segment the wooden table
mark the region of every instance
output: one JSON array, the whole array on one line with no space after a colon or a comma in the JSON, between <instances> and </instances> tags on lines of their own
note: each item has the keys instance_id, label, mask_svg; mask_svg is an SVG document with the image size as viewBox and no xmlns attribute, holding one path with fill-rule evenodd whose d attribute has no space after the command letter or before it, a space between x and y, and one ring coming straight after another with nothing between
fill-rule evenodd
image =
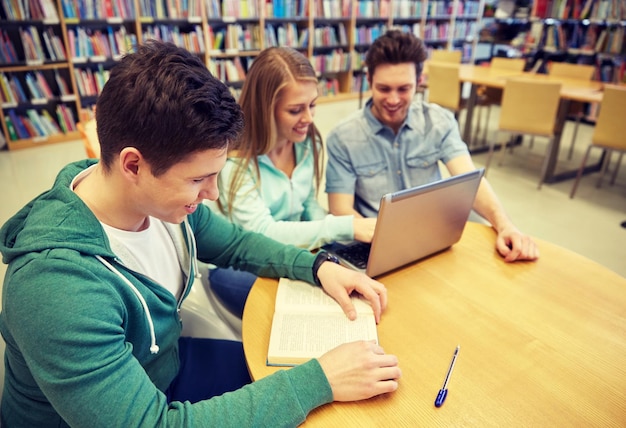
<instances>
[{"instance_id":1,"label":"wooden table","mask_svg":"<svg viewBox=\"0 0 626 428\"><path fill-rule=\"evenodd\" d=\"M482 86L502 89L509 78L520 78L561 83L561 101L555 126L555 140L551 150L548 154L548 166L542 182L551 183L575 177L577 169L556 174L556 167L560 146L561 135L566 121L570 101L575 101L591 103L600 103L602 99L604 82L566 78L541 74L502 69L496 69L480 65L461 64L459 70L460 81L471 84L470 94L467 102L465 119L461 136L468 146L472 147L472 122L474 110L477 102L477 89ZM602 161L585 168L585 173L599 171ZM424 74L428 75L428 62L425 62ZM481 151L485 148L471 148L473 152Z\"/></svg>"},{"instance_id":2,"label":"wooden table","mask_svg":"<svg viewBox=\"0 0 626 428\"><path fill-rule=\"evenodd\" d=\"M355 403L333 403L314 410L307 419L306 426L335 427L394 427L435 426L504 427L515 426L626 427L626 279L596 263L566 249L538 240L541 256L537 262L504 263L494 250L494 231L485 226L469 222L461 241L449 250L379 278L388 288L389 304L378 327L380 342L386 352L398 355L403 373L398 391ZM257 380L279 369L265 365L277 280L259 279L252 289L245 308L243 323L243 344L252 377ZM435 408L433 403L447 371L453 351L459 343L461 348L450 382L447 400L441 408Z\"/></svg>"},{"instance_id":3,"label":"wooden table","mask_svg":"<svg viewBox=\"0 0 626 428\"><path fill-rule=\"evenodd\" d=\"M535 73L493 69L489 67L465 64L460 66L460 80L472 84L467 104L467 113L463 131L463 139L469 146L471 143L473 110L476 104L478 87L483 86L503 89L508 79L518 78L561 83L561 100L555 126L555 138L551 150L548 154L548 166L542 182L551 183L574 177L577 170L567 171L557 175L556 170L562 132L564 128L570 101L575 101L593 103L600 103L602 99L603 82L566 78ZM587 168L588 172L599 170L600 163L592 167Z\"/></svg>"}]
</instances>

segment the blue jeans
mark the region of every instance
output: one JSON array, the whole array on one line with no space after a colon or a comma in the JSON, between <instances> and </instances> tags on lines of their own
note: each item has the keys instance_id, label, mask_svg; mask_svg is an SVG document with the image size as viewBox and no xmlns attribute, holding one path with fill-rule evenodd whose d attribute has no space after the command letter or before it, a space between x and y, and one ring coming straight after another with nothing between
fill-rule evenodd
<instances>
[{"instance_id":1,"label":"blue jeans","mask_svg":"<svg viewBox=\"0 0 626 428\"><path fill-rule=\"evenodd\" d=\"M253 274L246 271L236 270L232 268L216 268L214 269L209 269L209 280L211 288L225 306L233 313L242 318L245 303L252 286L257 277Z\"/></svg>"},{"instance_id":2,"label":"blue jeans","mask_svg":"<svg viewBox=\"0 0 626 428\"><path fill-rule=\"evenodd\" d=\"M183 402L188 401L193 403L236 390L251 382L245 359L242 342L236 341L183 337L179 338L179 356L181 364L178 375L171 384L166 392L168 402L177 401Z\"/></svg>"}]
</instances>

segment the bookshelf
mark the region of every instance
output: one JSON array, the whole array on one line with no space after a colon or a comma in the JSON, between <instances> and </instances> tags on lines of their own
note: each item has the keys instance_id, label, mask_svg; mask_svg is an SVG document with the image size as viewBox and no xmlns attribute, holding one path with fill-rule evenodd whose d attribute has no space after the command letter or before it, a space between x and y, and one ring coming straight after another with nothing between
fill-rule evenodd
<instances>
[{"instance_id":1,"label":"bookshelf","mask_svg":"<svg viewBox=\"0 0 626 428\"><path fill-rule=\"evenodd\" d=\"M594 80L616 83L626 83L626 2L614 0L535 0L532 4L530 15L525 21L524 42L522 48L524 54L534 59L536 71L542 72L550 61L556 61L596 65L597 72Z\"/></svg>"},{"instance_id":2,"label":"bookshelf","mask_svg":"<svg viewBox=\"0 0 626 428\"><path fill-rule=\"evenodd\" d=\"M135 46L153 38L172 42L199 56L211 71L228 85L234 94L238 94L249 66L262 49L272 46L290 46L304 52L319 73L320 102L358 97L360 89L368 89L362 70L365 54L371 42L393 25L414 33L423 39L429 49L463 49L465 61L473 61L473 52L484 0L310 0L0 0L0 82L2 86L2 129L10 150L80 138L75 125L77 120L94 105L112 68L121 57ZM16 123L26 126L28 132L17 132Z\"/></svg>"},{"instance_id":3,"label":"bookshelf","mask_svg":"<svg viewBox=\"0 0 626 428\"><path fill-rule=\"evenodd\" d=\"M79 109L78 99L74 86L71 64L65 48L65 28L56 4L49 0L34 2L11 2L3 0L0 15L2 26L0 33L0 93L2 130L9 149L15 149L59 142L77 138L76 120Z\"/></svg>"}]
</instances>

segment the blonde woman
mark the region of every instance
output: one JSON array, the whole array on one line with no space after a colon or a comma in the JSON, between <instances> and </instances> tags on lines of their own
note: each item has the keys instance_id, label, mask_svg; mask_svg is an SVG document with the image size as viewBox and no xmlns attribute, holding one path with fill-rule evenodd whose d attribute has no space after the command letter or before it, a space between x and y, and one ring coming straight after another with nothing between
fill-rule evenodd
<instances>
[{"instance_id":1,"label":"blonde woman","mask_svg":"<svg viewBox=\"0 0 626 428\"><path fill-rule=\"evenodd\" d=\"M239 101L244 115L244 130L236 151L231 152L219 179L220 195L218 202L209 204L232 221L246 229L261 233L281 242L311 249L332 241L357 239L366 242L371 242L376 219L356 218L352 215L342 216L329 215L318 203L317 198L323 167L323 154L322 139L313 121L318 93L318 81L311 63L303 54L291 48L276 47L266 49L255 59L248 72ZM247 273L223 269L211 271L211 285L232 309L234 300L240 316L248 293L255 277Z\"/></svg>"}]
</instances>

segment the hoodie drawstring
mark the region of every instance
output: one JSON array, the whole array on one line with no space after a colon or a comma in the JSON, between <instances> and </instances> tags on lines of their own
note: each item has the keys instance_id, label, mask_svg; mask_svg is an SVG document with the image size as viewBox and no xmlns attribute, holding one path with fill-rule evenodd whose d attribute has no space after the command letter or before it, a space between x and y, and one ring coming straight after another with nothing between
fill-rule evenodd
<instances>
[{"instance_id":1,"label":"hoodie drawstring","mask_svg":"<svg viewBox=\"0 0 626 428\"><path fill-rule=\"evenodd\" d=\"M137 288L113 266L107 261L99 255L94 256L111 271L121 278L124 283L135 293L144 309L147 321L149 325L151 340L150 352L153 354L157 354L159 351L159 347L156 342L156 338L154 326L153 322L148 305L143 296L139 292Z\"/></svg>"}]
</instances>

